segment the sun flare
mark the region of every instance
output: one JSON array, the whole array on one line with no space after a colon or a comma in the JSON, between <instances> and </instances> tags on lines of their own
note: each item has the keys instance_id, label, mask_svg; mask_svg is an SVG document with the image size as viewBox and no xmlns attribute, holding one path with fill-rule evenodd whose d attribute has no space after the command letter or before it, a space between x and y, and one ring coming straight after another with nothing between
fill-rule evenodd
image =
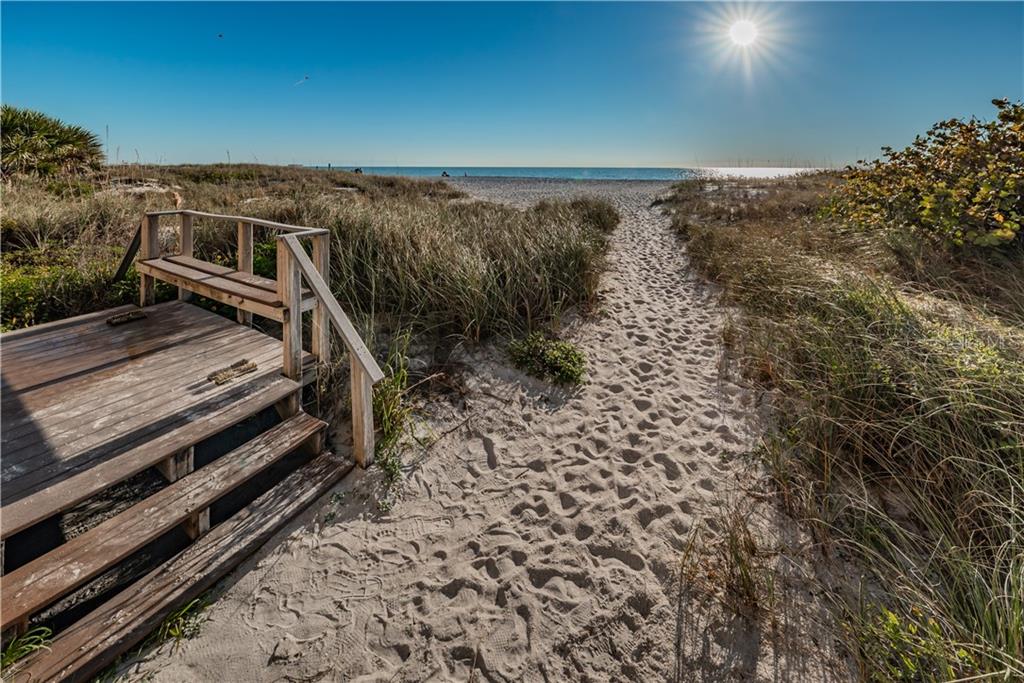
<instances>
[{"instance_id":1,"label":"sun flare","mask_svg":"<svg viewBox=\"0 0 1024 683\"><path fill-rule=\"evenodd\" d=\"M752 45L757 39L759 32L756 24L748 19L742 19L733 23L729 29L729 36L733 43L741 47L746 47Z\"/></svg>"},{"instance_id":2,"label":"sun flare","mask_svg":"<svg viewBox=\"0 0 1024 683\"><path fill-rule=\"evenodd\" d=\"M712 67L717 70L738 72L748 86L757 78L762 80L790 65L794 57L794 43L796 30L786 9L778 4L710 2L704 9L695 27L697 39L706 48Z\"/></svg>"}]
</instances>

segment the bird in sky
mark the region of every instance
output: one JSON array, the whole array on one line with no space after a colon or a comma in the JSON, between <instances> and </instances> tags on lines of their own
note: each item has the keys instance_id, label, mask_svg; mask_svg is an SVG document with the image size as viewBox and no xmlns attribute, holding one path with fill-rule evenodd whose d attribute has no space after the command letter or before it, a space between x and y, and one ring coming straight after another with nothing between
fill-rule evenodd
<instances>
[{"instance_id":1,"label":"bird in sky","mask_svg":"<svg viewBox=\"0 0 1024 683\"><path fill-rule=\"evenodd\" d=\"M224 35L223 33L219 33L217 37L219 38L217 39L223 39Z\"/></svg>"},{"instance_id":2,"label":"bird in sky","mask_svg":"<svg viewBox=\"0 0 1024 683\"><path fill-rule=\"evenodd\" d=\"M305 75L303 79L301 79L294 84L294 86L298 86L303 84L311 78L307 75Z\"/></svg>"}]
</instances>

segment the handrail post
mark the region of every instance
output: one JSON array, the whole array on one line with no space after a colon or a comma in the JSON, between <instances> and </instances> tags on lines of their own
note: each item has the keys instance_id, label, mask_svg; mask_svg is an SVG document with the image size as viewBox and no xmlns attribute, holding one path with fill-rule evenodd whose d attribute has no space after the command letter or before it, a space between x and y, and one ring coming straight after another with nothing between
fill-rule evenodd
<instances>
[{"instance_id":1,"label":"handrail post","mask_svg":"<svg viewBox=\"0 0 1024 683\"><path fill-rule=\"evenodd\" d=\"M285 235L279 238L278 248L287 247L297 268L325 310L328 318L342 337L349 353L352 413L353 454L356 462L363 467L369 466L374 459L373 385L385 376L331 292L316 266L306 253L296 235ZM279 264L279 282L282 272Z\"/></svg>"},{"instance_id":2,"label":"handrail post","mask_svg":"<svg viewBox=\"0 0 1024 683\"><path fill-rule=\"evenodd\" d=\"M238 248L237 271L249 273L253 273L253 224L243 221L239 221L237 225L237 244ZM237 319L239 323L250 326L252 325L252 313L239 308L237 311ZM278 245L278 253L280 253L280 245Z\"/></svg>"},{"instance_id":3,"label":"handrail post","mask_svg":"<svg viewBox=\"0 0 1024 683\"><path fill-rule=\"evenodd\" d=\"M185 257L192 257L194 252L193 223L191 214L182 213L180 216L180 229L179 240L180 238L179 248L180 254ZM178 287L178 299L181 301L188 301L192 299L192 293L184 288Z\"/></svg>"},{"instance_id":4,"label":"handrail post","mask_svg":"<svg viewBox=\"0 0 1024 683\"><path fill-rule=\"evenodd\" d=\"M141 227L141 260L159 258L160 254L159 233L159 215L144 214ZM155 278L147 275L140 275L140 307L155 304Z\"/></svg>"},{"instance_id":5,"label":"handrail post","mask_svg":"<svg viewBox=\"0 0 1024 683\"><path fill-rule=\"evenodd\" d=\"M301 358L302 354L301 335L302 318L301 301L301 275L296 263L284 241L279 237L277 241L277 273L278 295L284 306L284 319L282 324L283 368L284 374L293 380L301 382L302 368Z\"/></svg>"},{"instance_id":6,"label":"handrail post","mask_svg":"<svg viewBox=\"0 0 1024 683\"><path fill-rule=\"evenodd\" d=\"M330 363L330 328L325 304L317 300L316 307L313 312L311 350L319 363L326 364ZM315 235L312 239L312 261L323 279L329 286L330 282L330 233L321 235Z\"/></svg>"},{"instance_id":7,"label":"handrail post","mask_svg":"<svg viewBox=\"0 0 1024 683\"><path fill-rule=\"evenodd\" d=\"M352 418L353 453L356 463L365 469L373 463L374 457L374 443L375 437L373 417L372 390L372 384L370 378L356 358L355 354L350 352L350 371Z\"/></svg>"}]
</instances>

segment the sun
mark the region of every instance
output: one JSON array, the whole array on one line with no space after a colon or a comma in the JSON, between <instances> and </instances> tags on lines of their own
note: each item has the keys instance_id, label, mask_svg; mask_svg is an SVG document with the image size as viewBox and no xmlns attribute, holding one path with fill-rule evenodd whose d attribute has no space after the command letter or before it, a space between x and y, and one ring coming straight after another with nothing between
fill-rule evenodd
<instances>
[{"instance_id":1,"label":"sun","mask_svg":"<svg viewBox=\"0 0 1024 683\"><path fill-rule=\"evenodd\" d=\"M802 30L793 18L792 13L781 3L747 2L711 2L702 5L694 24L694 35L698 44L703 46L709 59L709 65L715 70L738 72L748 87L754 83L755 78L766 79L786 68L797 58L796 46L797 34Z\"/></svg>"},{"instance_id":2,"label":"sun","mask_svg":"<svg viewBox=\"0 0 1024 683\"><path fill-rule=\"evenodd\" d=\"M735 45L742 47L747 47L753 44L757 40L759 33L757 25L746 18L733 22L729 28L729 37Z\"/></svg>"}]
</instances>

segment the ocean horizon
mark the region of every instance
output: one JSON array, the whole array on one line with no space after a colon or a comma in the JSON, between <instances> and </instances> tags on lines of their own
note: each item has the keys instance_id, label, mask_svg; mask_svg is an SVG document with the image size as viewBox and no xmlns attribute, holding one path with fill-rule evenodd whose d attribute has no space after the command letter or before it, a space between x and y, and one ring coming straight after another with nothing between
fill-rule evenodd
<instances>
[{"instance_id":1,"label":"ocean horizon","mask_svg":"<svg viewBox=\"0 0 1024 683\"><path fill-rule=\"evenodd\" d=\"M359 168L364 173L372 175L392 175L410 177L442 177L443 172L452 178L464 177L581 180L629 180L670 181L691 178L701 172L744 177L775 177L816 170L811 167L683 167L675 168L653 167L521 167L509 166L487 167L439 166L368 166L332 165L313 165L314 169L353 170Z\"/></svg>"}]
</instances>

